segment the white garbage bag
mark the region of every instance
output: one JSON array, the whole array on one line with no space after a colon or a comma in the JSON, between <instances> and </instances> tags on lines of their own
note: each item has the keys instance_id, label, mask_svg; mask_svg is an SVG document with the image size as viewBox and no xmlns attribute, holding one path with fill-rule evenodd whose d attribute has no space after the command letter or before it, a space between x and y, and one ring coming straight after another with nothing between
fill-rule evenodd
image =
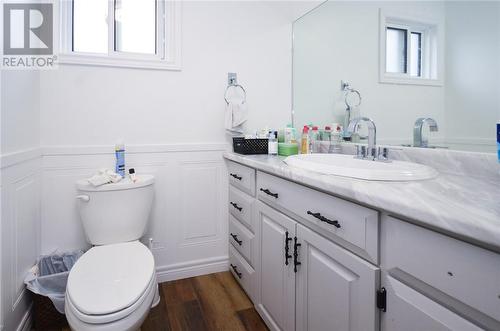
<instances>
[{"instance_id":1,"label":"white garbage bag","mask_svg":"<svg viewBox=\"0 0 500 331\"><path fill-rule=\"evenodd\" d=\"M53 254L40 257L36 265L31 268L25 279L25 283L28 289L34 293L49 297L53 303L55 307L60 313L64 314L64 310L65 294L68 275L70 270L78 259L85 253L81 250L77 251L59 254Z\"/></svg>"}]
</instances>

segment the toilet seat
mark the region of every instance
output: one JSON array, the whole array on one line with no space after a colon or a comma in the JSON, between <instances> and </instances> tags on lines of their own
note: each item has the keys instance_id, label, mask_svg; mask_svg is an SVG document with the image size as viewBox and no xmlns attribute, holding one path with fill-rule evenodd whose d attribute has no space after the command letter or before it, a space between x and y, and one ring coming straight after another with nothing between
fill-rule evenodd
<instances>
[{"instance_id":1,"label":"toilet seat","mask_svg":"<svg viewBox=\"0 0 500 331\"><path fill-rule=\"evenodd\" d=\"M151 302L143 302L151 297L151 292L156 290L156 279L153 256L149 249L138 241L122 243L93 247L76 262L69 275L68 280L66 298L67 302L66 307L82 322L93 324L108 323L122 319L131 314L144 304L151 306Z\"/></svg>"},{"instance_id":2,"label":"toilet seat","mask_svg":"<svg viewBox=\"0 0 500 331\"><path fill-rule=\"evenodd\" d=\"M146 292L144 292L140 299L132 305L124 309L110 314L94 315L85 314L78 310L75 306L67 294L66 297L66 303L67 307L72 313L72 314L82 322L92 324L101 324L115 322L125 318L133 313L141 307L142 305L151 306L152 302L150 302L152 297L151 292L157 291L156 277L153 277ZM149 299L146 303L145 301Z\"/></svg>"}]
</instances>

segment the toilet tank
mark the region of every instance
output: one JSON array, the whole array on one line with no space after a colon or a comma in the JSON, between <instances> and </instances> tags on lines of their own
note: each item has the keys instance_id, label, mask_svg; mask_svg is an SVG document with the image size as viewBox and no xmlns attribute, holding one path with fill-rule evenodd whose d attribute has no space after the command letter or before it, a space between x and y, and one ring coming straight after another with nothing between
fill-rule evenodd
<instances>
[{"instance_id":1,"label":"toilet tank","mask_svg":"<svg viewBox=\"0 0 500 331\"><path fill-rule=\"evenodd\" d=\"M95 187L85 180L81 180L77 181L76 186L78 191L77 200L78 207L82 223L88 242L93 245L101 245L131 241L140 239L145 233L152 205L154 193L154 177L150 175L137 176L136 182L132 182L129 178L123 180L117 183L107 184L97 187Z\"/></svg>"}]
</instances>

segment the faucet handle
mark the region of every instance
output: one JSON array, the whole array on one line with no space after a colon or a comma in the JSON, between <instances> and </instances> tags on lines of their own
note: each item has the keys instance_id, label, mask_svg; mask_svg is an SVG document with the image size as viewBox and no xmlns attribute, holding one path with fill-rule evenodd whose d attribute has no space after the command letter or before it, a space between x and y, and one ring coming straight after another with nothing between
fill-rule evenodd
<instances>
[{"instance_id":1,"label":"faucet handle","mask_svg":"<svg viewBox=\"0 0 500 331\"><path fill-rule=\"evenodd\" d=\"M366 154L366 146L358 145L356 145L356 153L355 158L361 159L365 158Z\"/></svg>"},{"instance_id":2,"label":"faucet handle","mask_svg":"<svg viewBox=\"0 0 500 331\"><path fill-rule=\"evenodd\" d=\"M361 158L365 158L367 154L366 146L362 145L364 146L361 146L361 152L360 154Z\"/></svg>"},{"instance_id":3,"label":"faucet handle","mask_svg":"<svg viewBox=\"0 0 500 331\"><path fill-rule=\"evenodd\" d=\"M379 147L378 150L378 154L377 159L380 161L386 162L390 162L389 157L389 149L386 147Z\"/></svg>"}]
</instances>

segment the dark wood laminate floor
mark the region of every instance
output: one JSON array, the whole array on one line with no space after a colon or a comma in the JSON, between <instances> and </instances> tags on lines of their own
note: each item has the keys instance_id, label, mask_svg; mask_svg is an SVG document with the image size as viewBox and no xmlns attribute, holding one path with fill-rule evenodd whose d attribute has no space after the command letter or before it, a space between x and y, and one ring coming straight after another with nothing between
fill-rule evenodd
<instances>
[{"instance_id":1,"label":"dark wood laminate floor","mask_svg":"<svg viewBox=\"0 0 500 331\"><path fill-rule=\"evenodd\" d=\"M249 299L230 273L231 272L223 272L168 282L160 284L160 290L161 300L159 305L151 310L140 331L201 331L205 330L214 331L224 330L231 331L260 331L268 330ZM68 327L61 331L69 331Z\"/></svg>"}]
</instances>

